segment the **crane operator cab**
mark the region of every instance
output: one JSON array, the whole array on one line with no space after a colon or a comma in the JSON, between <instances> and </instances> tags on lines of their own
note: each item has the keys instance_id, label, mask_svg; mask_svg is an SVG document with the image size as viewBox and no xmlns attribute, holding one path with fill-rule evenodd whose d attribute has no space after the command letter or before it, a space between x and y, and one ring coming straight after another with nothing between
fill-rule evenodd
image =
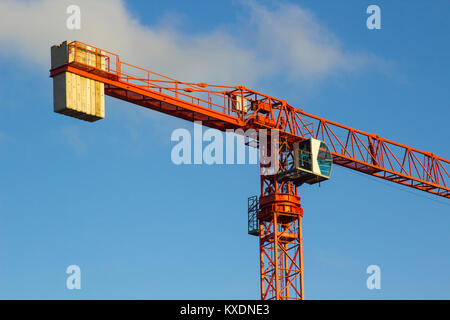
<instances>
[{"instance_id":1,"label":"crane operator cab","mask_svg":"<svg viewBox=\"0 0 450 320\"><path fill-rule=\"evenodd\" d=\"M314 184L328 179L330 178L333 159L328 146L323 142L313 138L295 143L294 146L294 157L287 165L285 170L278 173L277 178L278 181L289 181L298 186L302 185L303 183Z\"/></svg>"}]
</instances>

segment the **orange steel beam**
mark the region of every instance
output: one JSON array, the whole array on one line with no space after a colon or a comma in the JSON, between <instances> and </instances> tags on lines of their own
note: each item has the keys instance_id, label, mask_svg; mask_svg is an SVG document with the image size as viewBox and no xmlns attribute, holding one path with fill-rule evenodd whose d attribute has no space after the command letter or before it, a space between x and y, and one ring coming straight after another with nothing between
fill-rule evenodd
<instances>
[{"instance_id":1,"label":"orange steel beam","mask_svg":"<svg viewBox=\"0 0 450 320\"><path fill-rule=\"evenodd\" d=\"M304 300L302 237L302 220L303 212L298 194L298 187L288 182L279 182L274 174L269 174L271 169L261 163L261 195L259 201L259 211L257 215L259 223L260 267L261 285L261 300ZM293 145L287 141L271 139L270 144L275 143L277 155L275 159L282 170L288 163L293 161Z\"/></svg>"},{"instance_id":2,"label":"orange steel beam","mask_svg":"<svg viewBox=\"0 0 450 320\"><path fill-rule=\"evenodd\" d=\"M286 138L289 142L293 142L313 137L323 141L330 147L335 164L442 197L450 198L450 161L441 157L364 132L305 112L289 105L286 101L240 86L225 86L182 82L142 68L120 61L119 55L91 46L92 52L98 54L98 50L103 50L106 60L106 71L79 62L75 54L75 60L63 66L50 71L51 76L68 71L105 83L105 94L151 109L190 121L202 121L203 125L221 130L232 129L276 129L280 131L280 137ZM69 50L75 50L86 44L76 41L69 44ZM245 112L237 103L242 106L247 101L249 109Z\"/></svg>"},{"instance_id":3,"label":"orange steel beam","mask_svg":"<svg viewBox=\"0 0 450 320\"><path fill-rule=\"evenodd\" d=\"M273 177L265 176L261 176L261 185L260 210L258 214L258 218L260 225L259 243L260 249L261 300L287 300L304 299L303 270L302 235L302 226L301 221L303 214L303 210L300 205L300 198L297 194L298 190L295 186L279 183ZM270 190L273 185L277 190Z\"/></svg>"}]
</instances>

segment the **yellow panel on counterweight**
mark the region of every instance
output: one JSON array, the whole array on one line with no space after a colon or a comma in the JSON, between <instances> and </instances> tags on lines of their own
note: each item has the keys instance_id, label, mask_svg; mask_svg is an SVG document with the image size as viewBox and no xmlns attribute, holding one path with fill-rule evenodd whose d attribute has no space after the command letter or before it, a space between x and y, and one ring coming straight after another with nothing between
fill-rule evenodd
<instances>
[{"instance_id":1,"label":"yellow panel on counterweight","mask_svg":"<svg viewBox=\"0 0 450 320\"><path fill-rule=\"evenodd\" d=\"M92 122L104 118L105 114L104 89L104 83L94 80L69 72L63 72L53 77L54 99L54 111L65 115ZM76 62L85 64L105 70L105 57L103 53L90 47L79 45L75 56L74 48L69 52L68 42L66 41L61 44L51 48L51 60L52 69L74 61L76 56Z\"/></svg>"}]
</instances>

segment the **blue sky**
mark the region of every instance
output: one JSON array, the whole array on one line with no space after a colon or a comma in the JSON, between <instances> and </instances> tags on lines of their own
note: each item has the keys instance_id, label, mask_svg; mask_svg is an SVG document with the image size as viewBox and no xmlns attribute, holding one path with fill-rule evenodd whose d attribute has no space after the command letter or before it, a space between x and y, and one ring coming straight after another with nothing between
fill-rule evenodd
<instances>
[{"instance_id":1,"label":"blue sky","mask_svg":"<svg viewBox=\"0 0 450 320\"><path fill-rule=\"evenodd\" d=\"M443 12L450 12L449 1L434 1L431 7L424 1L334 1L249 2L175 1L95 1L43 1L0 1L0 249L0 299L259 299L258 239L247 235L247 197L260 193L257 165L174 165L170 160L171 148L170 133L177 128L192 129L192 124L106 97L106 118L93 124L52 113L52 80L48 77L50 45L67 39L85 41L120 54L124 60L183 80L208 81L242 84L288 101L306 111L450 159L448 135L450 49L448 20ZM307 299L450 299L450 209L448 200L405 188L335 166L330 180L318 186L304 186L300 191L303 209L305 295ZM72 31L65 29L65 6L78 2L82 11L82 30ZM66 290L66 269L72 263L81 266L82 290ZM367 30L365 9L371 4L381 6L382 30ZM366 267L372 264L381 266L381 290L366 289Z\"/></svg>"}]
</instances>

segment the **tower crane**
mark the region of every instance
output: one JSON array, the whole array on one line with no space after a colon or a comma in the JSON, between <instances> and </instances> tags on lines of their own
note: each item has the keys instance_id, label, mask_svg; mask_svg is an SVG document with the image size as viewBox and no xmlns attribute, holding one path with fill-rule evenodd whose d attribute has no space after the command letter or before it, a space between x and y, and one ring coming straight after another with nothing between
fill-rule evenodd
<instances>
[{"instance_id":1,"label":"tower crane","mask_svg":"<svg viewBox=\"0 0 450 320\"><path fill-rule=\"evenodd\" d=\"M450 199L450 161L439 156L334 122L293 107L284 100L241 86L230 86L183 82L122 61L117 54L77 41L66 41L51 48L52 62L50 73L54 83L54 111L65 115L92 122L104 118L104 95L106 95L192 122L199 121L205 126L222 131L235 129L276 132L278 139L274 139L275 135L269 134L268 145L275 148L277 169L271 171L261 161L260 197L250 197L248 204L248 233L259 237L261 299L304 299L302 240L302 222L303 210L298 192L303 183L313 184L330 178L332 164L343 167L444 198Z\"/></svg>"}]
</instances>

